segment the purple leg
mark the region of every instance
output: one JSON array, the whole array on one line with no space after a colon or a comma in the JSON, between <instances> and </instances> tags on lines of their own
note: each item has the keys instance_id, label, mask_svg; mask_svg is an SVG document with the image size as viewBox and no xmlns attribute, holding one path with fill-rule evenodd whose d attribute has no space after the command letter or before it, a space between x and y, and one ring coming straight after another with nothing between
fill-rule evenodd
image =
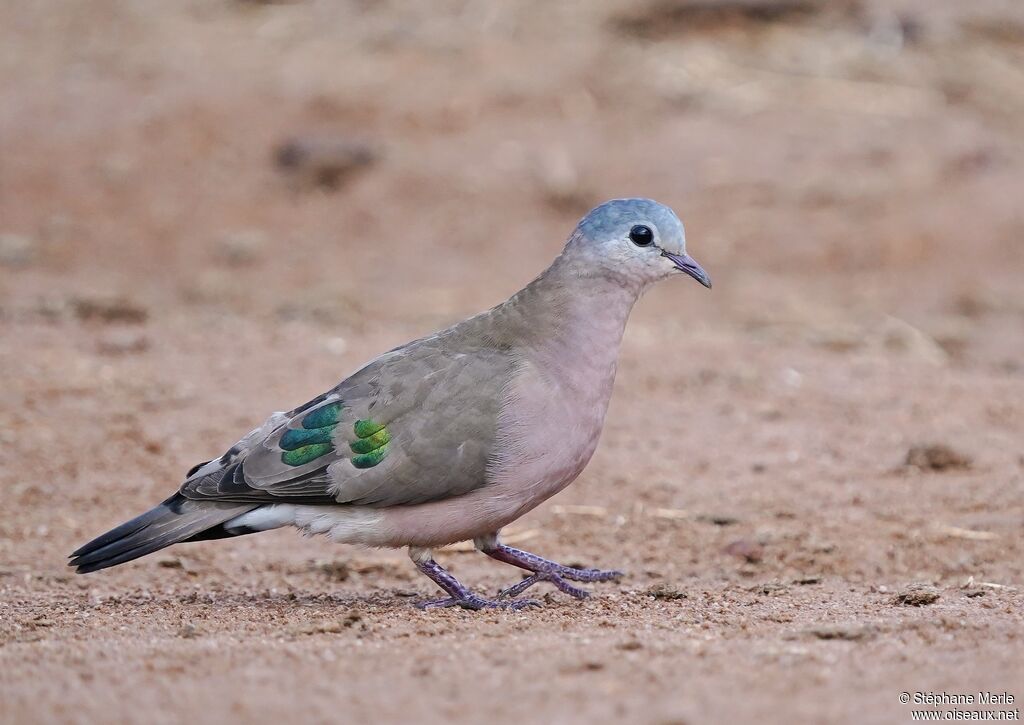
<instances>
[{"instance_id":1,"label":"purple leg","mask_svg":"<svg viewBox=\"0 0 1024 725\"><path fill-rule=\"evenodd\" d=\"M623 576L623 572L612 570L582 569L565 566L530 553L498 543L495 536L492 540L481 540L478 545L481 551L492 558L534 573L515 585L506 589L499 593L498 598L515 596L537 583L543 581L551 582L561 591L580 600L590 595L586 590L571 585L566 580L585 582L596 582L613 580Z\"/></svg>"},{"instance_id":2,"label":"purple leg","mask_svg":"<svg viewBox=\"0 0 1024 725\"><path fill-rule=\"evenodd\" d=\"M488 608L501 608L517 610L529 606L540 606L540 602L531 599L498 601L490 600L475 594L463 585L450 573L431 558L415 561L417 568L447 593L450 597L422 602L416 605L423 609L459 606L466 609L477 610Z\"/></svg>"}]
</instances>

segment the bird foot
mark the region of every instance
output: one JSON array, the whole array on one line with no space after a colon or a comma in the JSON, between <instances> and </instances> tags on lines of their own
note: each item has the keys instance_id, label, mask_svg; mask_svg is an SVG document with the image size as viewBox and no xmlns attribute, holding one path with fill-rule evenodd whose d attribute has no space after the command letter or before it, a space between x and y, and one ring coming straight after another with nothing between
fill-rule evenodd
<instances>
[{"instance_id":1,"label":"bird foot","mask_svg":"<svg viewBox=\"0 0 1024 725\"><path fill-rule=\"evenodd\" d=\"M598 582L614 580L623 576L623 572L615 570L603 570L591 568L578 568L562 565L527 552L498 544L483 549L484 553L500 561L514 565L532 572L528 577L499 593L498 598L511 597L521 593L538 582L546 581L551 583L564 593L578 599L583 599L589 596L589 592L584 589L573 586L567 580L582 582Z\"/></svg>"},{"instance_id":2,"label":"bird foot","mask_svg":"<svg viewBox=\"0 0 1024 725\"><path fill-rule=\"evenodd\" d=\"M453 575L438 564L431 558L421 558L415 561L417 568L434 582L449 595L448 597L421 602L416 605L423 610L456 606L470 610L493 609L498 608L502 609L517 610L532 606L542 606L539 601L530 599L503 601L491 600L474 593L458 581Z\"/></svg>"},{"instance_id":3,"label":"bird foot","mask_svg":"<svg viewBox=\"0 0 1024 725\"><path fill-rule=\"evenodd\" d=\"M551 583L562 592L578 599L584 599L590 596L590 591L569 584L566 578L571 578L577 581L589 581L594 582L612 580L622 576L622 572L594 570L572 570L576 572L585 573L586 579L581 575L575 576L551 572L536 572L514 585L503 590L497 595L498 599L516 596L539 582L546 581Z\"/></svg>"},{"instance_id":4,"label":"bird foot","mask_svg":"<svg viewBox=\"0 0 1024 725\"><path fill-rule=\"evenodd\" d=\"M590 596L590 592L572 585L559 575L546 572L539 572L526 577L518 583L499 592L496 598L503 599L516 596L541 581L547 581L553 584L561 591L577 599L584 599Z\"/></svg>"},{"instance_id":5,"label":"bird foot","mask_svg":"<svg viewBox=\"0 0 1024 725\"><path fill-rule=\"evenodd\" d=\"M540 601L533 599L521 599L500 601L496 599L492 600L475 594L468 594L463 596L442 598L417 603L417 607L424 610L439 608L446 608L456 606L475 611L485 609L498 609L519 610L529 607L538 607L542 606Z\"/></svg>"}]
</instances>

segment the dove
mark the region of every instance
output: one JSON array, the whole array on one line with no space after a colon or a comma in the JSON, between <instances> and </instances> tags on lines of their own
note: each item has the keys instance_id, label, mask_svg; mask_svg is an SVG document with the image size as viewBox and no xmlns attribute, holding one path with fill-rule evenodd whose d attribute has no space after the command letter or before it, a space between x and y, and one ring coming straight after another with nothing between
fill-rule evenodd
<instances>
[{"instance_id":1,"label":"dove","mask_svg":"<svg viewBox=\"0 0 1024 725\"><path fill-rule=\"evenodd\" d=\"M384 353L326 392L290 411L275 413L217 458L192 467L178 491L152 509L76 549L68 563L83 574L125 563L177 543L233 537L288 526L342 543L407 550L416 568L436 584L446 596L419 603L422 608L448 607L521 609L539 602L517 596L541 581L581 600L590 593L576 584L617 580L621 571L566 566L501 543L499 531L577 479L596 449L613 387L620 345L633 304L654 282L683 274L710 288L710 277L686 251L684 226L671 208L649 199L614 199L594 208L578 224L553 264L507 301L441 331ZM484 555L529 572L524 578L490 599L469 589L434 559L434 548L470 539Z\"/></svg>"}]
</instances>

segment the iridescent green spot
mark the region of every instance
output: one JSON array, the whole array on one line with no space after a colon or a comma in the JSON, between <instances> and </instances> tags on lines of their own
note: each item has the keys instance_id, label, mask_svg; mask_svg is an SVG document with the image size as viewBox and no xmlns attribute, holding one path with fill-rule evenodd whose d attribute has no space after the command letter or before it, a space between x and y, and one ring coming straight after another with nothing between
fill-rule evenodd
<instances>
[{"instance_id":1,"label":"iridescent green spot","mask_svg":"<svg viewBox=\"0 0 1024 725\"><path fill-rule=\"evenodd\" d=\"M308 429L313 429L336 425L339 420L342 407L341 402L337 402L322 406L305 415L302 420L302 427Z\"/></svg>"},{"instance_id":2,"label":"iridescent green spot","mask_svg":"<svg viewBox=\"0 0 1024 725\"><path fill-rule=\"evenodd\" d=\"M381 462L387 454L387 445L391 439L390 434L385 425L371 420L357 420L354 424L354 433L360 439L350 443L350 449L356 454L351 460L354 467L362 469L373 467Z\"/></svg>"},{"instance_id":3,"label":"iridescent green spot","mask_svg":"<svg viewBox=\"0 0 1024 725\"><path fill-rule=\"evenodd\" d=\"M389 431L385 428L381 428L379 431L365 438L362 438L351 443L350 447L353 452L359 454L367 454L387 444L391 439Z\"/></svg>"},{"instance_id":4,"label":"iridescent green spot","mask_svg":"<svg viewBox=\"0 0 1024 725\"><path fill-rule=\"evenodd\" d=\"M290 466L300 466L308 463L334 450L332 443L317 443L315 444L307 445L282 453L281 458L282 462Z\"/></svg>"},{"instance_id":5,"label":"iridescent green spot","mask_svg":"<svg viewBox=\"0 0 1024 725\"><path fill-rule=\"evenodd\" d=\"M291 429L285 432L282 436L279 444L281 448L287 451L291 451L306 445L317 444L331 443L331 432L334 426L324 426L326 427L311 429Z\"/></svg>"},{"instance_id":6,"label":"iridescent green spot","mask_svg":"<svg viewBox=\"0 0 1024 725\"><path fill-rule=\"evenodd\" d=\"M384 425L368 419L366 420L357 420L354 425L354 431L357 437L362 438L368 438L386 427Z\"/></svg>"},{"instance_id":7,"label":"iridescent green spot","mask_svg":"<svg viewBox=\"0 0 1024 725\"><path fill-rule=\"evenodd\" d=\"M361 469L369 468L377 465L383 460L387 453L387 446L382 446L369 453L353 456L351 460L354 467Z\"/></svg>"}]
</instances>

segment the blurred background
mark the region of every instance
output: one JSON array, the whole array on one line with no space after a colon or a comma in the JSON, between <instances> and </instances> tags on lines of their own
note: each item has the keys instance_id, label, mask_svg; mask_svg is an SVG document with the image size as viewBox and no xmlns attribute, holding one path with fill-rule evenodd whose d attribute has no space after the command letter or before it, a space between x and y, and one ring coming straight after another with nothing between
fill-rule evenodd
<instances>
[{"instance_id":1,"label":"blurred background","mask_svg":"<svg viewBox=\"0 0 1024 725\"><path fill-rule=\"evenodd\" d=\"M963 661L978 687L1006 687L1016 665L1004 643L1020 639L1024 506L1024 5L1018 0L579 0L562 2L261 0L30 2L0 4L0 440L6 515L0 523L0 659L9 675L0 711L15 721L86 721L153 708L175 718L333 718L341 692L356 715L399 718L412 707L442 718L633 717L652 722L706 721L729 715L906 718L892 691L867 702L865 694L909 677L905 689L964 685ZM602 446L582 480L513 531L539 553L629 569L632 578L581 606L559 599L534 617L533 639L517 639L524 620L446 612L422 620L397 593L430 594L399 553L358 553L282 533L192 546L87 579L65 574L62 559L76 545L168 495L191 464L218 454L269 413L307 400L382 351L502 301L547 265L582 214L603 199L647 195L672 206L686 223L690 250L716 281L713 292L680 282L656 288L634 310ZM453 551L457 572L492 589L516 575ZM926 608L894 605L894 591L921 582L941 596ZM467 644L465 627L509 648L504 673L488 646ZM423 691L424 676L455 683L468 667L479 687ZM293 711L267 693L268 680L305 695ZM377 653L367 661L349 656L357 640ZM229 663L241 679L225 685L217 661Z\"/></svg>"}]
</instances>

